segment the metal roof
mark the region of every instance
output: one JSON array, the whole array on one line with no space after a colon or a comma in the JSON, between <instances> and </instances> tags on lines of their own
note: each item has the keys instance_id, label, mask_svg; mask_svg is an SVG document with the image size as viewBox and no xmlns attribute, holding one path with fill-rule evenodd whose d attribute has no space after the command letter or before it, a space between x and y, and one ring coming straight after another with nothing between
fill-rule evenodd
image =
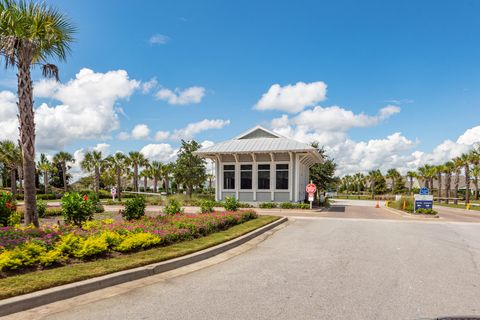
<instances>
[{"instance_id":1,"label":"metal roof","mask_svg":"<svg viewBox=\"0 0 480 320\"><path fill-rule=\"evenodd\" d=\"M233 139L218 143L212 146L206 148L202 148L194 153L203 156L210 156L216 154L241 153L251 153L255 152L259 153L280 152L308 152L315 156L316 158L322 160L316 149L309 145L289 138L284 137L259 126L258 126ZM276 136L270 138L260 135L257 138L253 133L256 131L262 131Z\"/></svg>"}]
</instances>

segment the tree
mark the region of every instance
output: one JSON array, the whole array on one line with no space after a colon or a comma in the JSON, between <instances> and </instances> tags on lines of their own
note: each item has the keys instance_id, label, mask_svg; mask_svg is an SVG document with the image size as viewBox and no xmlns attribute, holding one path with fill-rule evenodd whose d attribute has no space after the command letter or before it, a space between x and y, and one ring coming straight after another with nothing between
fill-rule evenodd
<instances>
[{"instance_id":1,"label":"tree","mask_svg":"<svg viewBox=\"0 0 480 320\"><path fill-rule=\"evenodd\" d=\"M53 162L60 165L61 167L64 192L66 193L67 191L67 182L68 184L67 177L67 164L70 163L74 163L75 161L74 157L70 153L63 151L61 151L56 154L55 154L53 158Z\"/></svg>"},{"instance_id":2,"label":"tree","mask_svg":"<svg viewBox=\"0 0 480 320\"><path fill-rule=\"evenodd\" d=\"M386 188L385 187L385 180L380 170L376 169L378 170L372 170L368 173L368 177L367 177L370 183L370 186L372 199L374 199L376 193L381 193L382 189Z\"/></svg>"},{"instance_id":3,"label":"tree","mask_svg":"<svg viewBox=\"0 0 480 320\"><path fill-rule=\"evenodd\" d=\"M118 152L113 155L106 158L105 163L106 167L111 169L115 171L117 183L116 188L118 200L121 200L122 184L122 175L127 174L129 168L127 158L123 153Z\"/></svg>"},{"instance_id":4,"label":"tree","mask_svg":"<svg viewBox=\"0 0 480 320\"><path fill-rule=\"evenodd\" d=\"M412 171L408 171L406 175L409 181L409 186L408 190L410 195L412 193L413 185L413 179L416 178L417 178L417 176L416 172Z\"/></svg>"},{"instance_id":5,"label":"tree","mask_svg":"<svg viewBox=\"0 0 480 320\"><path fill-rule=\"evenodd\" d=\"M472 167L478 166L476 167L480 166L480 145L478 144L477 144L474 149L469 152L469 162L474 166ZM475 200L478 200L479 195L478 194L478 187L479 186L475 185ZM478 176L477 179L475 183L478 184Z\"/></svg>"},{"instance_id":6,"label":"tree","mask_svg":"<svg viewBox=\"0 0 480 320\"><path fill-rule=\"evenodd\" d=\"M438 194L439 202L442 195L442 175L445 171L446 169L444 165L442 164L443 165L439 165L435 166L436 178L437 178L438 186Z\"/></svg>"},{"instance_id":7,"label":"tree","mask_svg":"<svg viewBox=\"0 0 480 320\"><path fill-rule=\"evenodd\" d=\"M391 190L392 194L394 192L394 188L396 179L400 178L401 176L397 169L393 168L388 170L386 176L385 174L385 178L391 179Z\"/></svg>"},{"instance_id":8,"label":"tree","mask_svg":"<svg viewBox=\"0 0 480 320\"><path fill-rule=\"evenodd\" d=\"M309 179L316 185L318 190L322 191L326 191L333 188L333 185L336 183L337 179L335 176L335 171L337 166L333 159L328 156L324 147L320 147L318 142L314 142L310 145L318 150L317 151L321 156L324 162L315 164L310 168L309 173Z\"/></svg>"},{"instance_id":9,"label":"tree","mask_svg":"<svg viewBox=\"0 0 480 320\"><path fill-rule=\"evenodd\" d=\"M150 166L148 164L148 167L144 168L140 174L139 173L139 177L143 178L144 183L144 192L146 192L148 187L148 179L151 179L152 177Z\"/></svg>"},{"instance_id":10,"label":"tree","mask_svg":"<svg viewBox=\"0 0 480 320\"><path fill-rule=\"evenodd\" d=\"M360 195L361 190L365 181L365 176L361 173L355 173L353 176L353 181L356 187L358 195Z\"/></svg>"},{"instance_id":11,"label":"tree","mask_svg":"<svg viewBox=\"0 0 480 320\"><path fill-rule=\"evenodd\" d=\"M457 204L458 202L457 197L458 199L458 195L460 176L461 170L464 164L462 159L459 157L457 157L452 160L453 162L455 175L454 184L454 199L455 197L454 203Z\"/></svg>"},{"instance_id":12,"label":"tree","mask_svg":"<svg viewBox=\"0 0 480 320\"><path fill-rule=\"evenodd\" d=\"M31 70L33 66L41 65L43 76L55 78L58 82L59 78L58 67L48 62L49 59L66 60L75 30L68 18L55 9L44 2L38 3L31 1L0 0L0 54L5 60L6 67L17 68L18 91L19 133L19 140L21 145L23 162L25 221L27 225L32 223L39 228L38 214L36 209L35 164L35 128L33 104L33 92L31 76Z\"/></svg>"},{"instance_id":13,"label":"tree","mask_svg":"<svg viewBox=\"0 0 480 320\"><path fill-rule=\"evenodd\" d=\"M129 153L129 155L127 159L129 165L133 167L133 190L138 193L138 185L139 167L147 165L148 161L141 152L133 151Z\"/></svg>"},{"instance_id":14,"label":"tree","mask_svg":"<svg viewBox=\"0 0 480 320\"><path fill-rule=\"evenodd\" d=\"M465 153L460 156L460 158L463 162L463 166L465 178L465 202L468 203L470 202L470 172L469 165L470 167L470 162L472 158L470 153Z\"/></svg>"},{"instance_id":15,"label":"tree","mask_svg":"<svg viewBox=\"0 0 480 320\"><path fill-rule=\"evenodd\" d=\"M162 179L163 171L163 164L159 161L152 161L150 165L150 171L151 177L153 180L153 192L155 193L157 192L158 182L158 181Z\"/></svg>"},{"instance_id":16,"label":"tree","mask_svg":"<svg viewBox=\"0 0 480 320\"><path fill-rule=\"evenodd\" d=\"M49 174L55 171L57 169L56 168L53 163L52 163L47 159L46 155L42 153L40 156L40 160L37 165L37 168L39 172L43 174L44 182L44 193L48 195L48 190L49 182L48 184L49 178Z\"/></svg>"},{"instance_id":17,"label":"tree","mask_svg":"<svg viewBox=\"0 0 480 320\"><path fill-rule=\"evenodd\" d=\"M187 194L190 198L192 196L194 186L198 186L202 184L206 181L206 161L193 153L202 146L194 140L188 141L182 140L177 160L175 166L174 175L176 182L184 185L187 189Z\"/></svg>"},{"instance_id":18,"label":"tree","mask_svg":"<svg viewBox=\"0 0 480 320\"><path fill-rule=\"evenodd\" d=\"M83 170L87 171L92 173L94 178L94 190L97 194L99 192L100 176L100 172L101 168L104 163L104 160L103 160L101 151L91 151L86 153L84 158L81 162L80 165Z\"/></svg>"},{"instance_id":19,"label":"tree","mask_svg":"<svg viewBox=\"0 0 480 320\"><path fill-rule=\"evenodd\" d=\"M449 161L444 164L445 182L445 187L446 203L448 203L451 196L451 186L452 174L455 169L454 163L451 161Z\"/></svg>"},{"instance_id":20,"label":"tree","mask_svg":"<svg viewBox=\"0 0 480 320\"><path fill-rule=\"evenodd\" d=\"M2 162L7 170L9 170L10 174L11 188L11 192L14 198L15 198L17 194L16 181L17 181L16 174L17 169L22 162L22 155L21 148L12 141L8 140L0 141L0 162Z\"/></svg>"},{"instance_id":21,"label":"tree","mask_svg":"<svg viewBox=\"0 0 480 320\"><path fill-rule=\"evenodd\" d=\"M162 174L161 174L165 187L165 191L168 195L169 192L169 188L170 180L171 175L174 174L175 170L175 164L173 163L169 163L162 166Z\"/></svg>"},{"instance_id":22,"label":"tree","mask_svg":"<svg viewBox=\"0 0 480 320\"><path fill-rule=\"evenodd\" d=\"M480 170L480 166L478 165L474 165L470 170L470 174L473 178L474 179L475 195L475 200L478 200L479 196L479 182Z\"/></svg>"}]
</instances>

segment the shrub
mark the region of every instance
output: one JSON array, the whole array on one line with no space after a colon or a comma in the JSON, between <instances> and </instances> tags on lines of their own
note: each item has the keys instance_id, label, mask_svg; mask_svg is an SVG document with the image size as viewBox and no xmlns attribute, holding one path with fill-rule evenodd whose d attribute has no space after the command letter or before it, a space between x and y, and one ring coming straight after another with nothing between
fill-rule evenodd
<instances>
[{"instance_id":1,"label":"shrub","mask_svg":"<svg viewBox=\"0 0 480 320\"><path fill-rule=\"evenodd\" d=\"M37 208L38 215L40 218L44 218L46 216L47 204L44 200L37 200L36 204Z\"/></svg>"},{"instance_id":2,"label":"shrub","mask_svg":"<svg viewBox=\"0 0 480 320\"><path fill-rule=\"evenodd\" d=\"M61 201L62 205L62 212L66 223L73 224L80 226L85 221L91 220L93 217L94 209L94 205L87 195L82 197L80 194L75 192L71 193L67 192L64 196Z\"/></svg>"},{"instance_id":3,"label":"shrub","mask_svg":"<svg viewBox=\"0 0 480 320\"><path fill-rule=\"evenodd\" d=\"M411 197L402 197L398 200L389 202L389 206L399 210L403 210L408 212L413 213L414 207L414 199ZM405 201L405 210L403 207Z\"/></svg>"},{"instance_id":4,"label":"shrub","mask_svg":"<svg viewBox=\"0 0 480 320\"><path fill-rule=\"evenodd\" d=\"M280 204L280 208L285 209L292 209L297 208L296 204L288 202L285 202Z\"/></svg>"},{"instance_id":5,"label":"shrub","mask_svg":"<svg viewBox=\"0 0 480 320\"><path fill-rule=\"evenodd\" d=\"M421 208L423 209L419 209L415 212L419 214L436 215L438 212L432 209L425 209Z\"/></svg>"},{"instance_id":6,"label":"shrub","mask_svg":"<svg viewBox=\"0 0 480 320\"><path fill-rule=\"evenodd\" d=\"M8 226L11 216L15 213L16 209L16 204L15 200L11 194L12 193L6 192L0 192L0 226Z\"/></svg>"},{"instance_id":7,"label":"shrub","mask_svg":"<svg viewBox=\"0 0 480 320\"><path fill-rule=\"evenodd\" d=\"M146 206L145 199L142 197L136 197L126 201L124 210L121 211L122 216L127 220L135 220L140 218L145 215L145 210Z\"/></svg>"},{"instance_id":8,"label":"shrub","mask_svg":"<svg viewBox=\"0 0 480 320\"><path fill-rule=\"evenodd\" d=\"M15 212L11 214L8 220L8 226L16 226L20 225L22 217L18 212Z\"/></svg>"},{"instance_id":9,"label":"shrub","mask_svg":"<svg viewBox=\"0 0 480 320\"><path fill-rule=\"evenodd\" d=\"M84 258L94 256L107 251L108 249L108 244L105 238L100 236L94 237L89 237L82 241L78 245L78 249L74 251L74 256L78 258Z\"/></svg>"},{"instance_id":10,"label":"shrub","mask_svg":"<svg viewBox=\"0 0 480 320\"><path fill-rule=\"evenodd\" d=\"M237 211L239 206L239 204L238 200L234 197L226 197L225 199L224 208L228 211Z\"/></svg>"},{"instance_id":11,"label":"shrub","mask_svg":"<svg viewBox=\"0 0 480 320\"><path fill-rule=\"evenodd\" d=\"M123 252L129 251L140 248L146 248L160 243L161 239L158 237L149 233L136 233L127 235L119 245L114 248L118 251Z\"/></svg>"},{"instance_id":12,"label":"shrub","mask_svg":"<svg viewBox=\"0 0 480 320\"><path fill-rule=\"evenodd\" d=\"M295 206L299 209L310 209L310 205L305 203L300 203Z\"/></svg>"},{"instance_id":13,"label":"shrub","mask_svg":"<svg viewBox=\"0 0 480 320\"><path fill-rule=\"evenodd\" d=\"M209 200L204 200L201 202L200 209L201 213L209 213L214 211L215 201Z\"/></svg>"},{"instance_id":14,"label":"shrub","mask_svg":"<svg viewBox=\"0 0 480 320\"><path fill-rule=\"evenodd\" d=\"M239 202L238 205L239 208L253 208L253 205L252 205L248 203L243 202Z\"/></svg>"},{"instance_id":15,"label":"shrub","mask_svg":"<svg viewBox=\"0 0 480 320\"><path fill-rule=\"evenodd\" d=\"M260 203L259 205L259 208L268 209L277 208L277 203L273 202L268 202L264 203Z\"/></svg>"},{"instance_id":16,"label":"shrub","mask_svg":"<svg viewBox=\"0 0 480 320\"><path fill-rule=\"evenodd\" d=\"M183 213L183 210L180 205L178 201L172 198L173 199L169 199L167 205L164 207L163 212L165 214L170 215L174 215L179 213Z\"/></svg>"}]
</instances>

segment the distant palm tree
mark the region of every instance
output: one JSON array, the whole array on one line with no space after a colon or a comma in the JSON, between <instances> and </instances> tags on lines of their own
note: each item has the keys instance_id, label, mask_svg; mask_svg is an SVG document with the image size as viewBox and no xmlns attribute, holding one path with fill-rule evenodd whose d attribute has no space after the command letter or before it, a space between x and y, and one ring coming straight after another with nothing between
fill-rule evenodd
<instances>
[{"instance_id":1,"label":"distant palm tree","mask_svg":"<svg viewBox=\"0 0 480 320\"><path fill-rule=\"evenodd\" d=\"M37 165L37 168L39 172L43 174L44 182L44 193L48 195L48 189L49 185L48 180L49 182L49 174L55 172L56 168L53 164L53 163L48 160L45 154L42 153L40 156L40 160Z\"/></svg>"},{"instance_id":2,"label":"distant palm tree","mask_svg":"<svg viewBox=\"0 0 480 320\"><path fill-rule=\"evenodd\" d=\"M62 171L62 178L63 182L64 192L67 192L67 163L74 163L75 161L74 157L70 153L63 151L61 151L56 154L55 154L53 158L53 162L56 164L60 164Z\"/></svg>"},{"instance_id":3,"label":"distant palm tree","mask_svg":"<svg viewBox=\"0 0 480 320\"><path fill-rule=\"evenodd\" d=\"M475 194L475 200L478 200L479 198L479 181L480 171L480 167L479 165L475 165L470 169L470 173L474 180Z\"/></svg>"},{"instance_id":4,"label":"distant palm tree","mask_svg":"<svg viewBox=\"0 0 480 320\"><path fill-rule=\"evenodd\" d=\"M383 177L382 173L378 169L376 170L371 170L368 174L367 178L369 181L370 182L371 194L372 199L375 199L375 186L377 181Z\"/></svg>"},{"instance_id":5,"label":"distant palm tree","mask_svg":"<svg viewBox=\"0 0 480 320\"><path fill-rule=\"evenodd\" d=\"M131 152L130 152L127 160L129 164L129 165L133 167L133 181L134 191L138 193L138 183L139 167L146 165L147 161L143 154L137 151L133 151Z\"/></svg>"},{"instance_id":6,"label":"distant palm tree","mask_svg":"<svg viewBox=\"0 0 480 320\"><path fill-rule=\"evenodd\" d=\"M36 196L35 175L36 171L35 160L35 127L33 103L33 89L31 75L32 66L42 65L42 76L52 77L59 80L58 66L47 62L51 59L65 60L69 51L75 30L68 18L44 2L28 1L0 0L0 56L4 57L6 67L17 68L18 92L18 100L19 140L21 145L23 160L25 221L27 225L32 223L39 228L39 221L36 206Z\"/></svg>"},{"instance_id":7,"label":"distant palm tree","mask_svg":"<svg viewBox=\"0 0 480 320\"><path fill-rule=\"evenodd\" d=\"M92 173L94 177L94 190L97 194L99 191L100 175L100 171L103 164L104 164L104 160L103 160L101 151L91 151L86 153L84 158L81 162L80 165L83 170L87 171Z\"/></svg>"},{"instance_id":8,"label":"distant palm tree","mask_svg":"<svg viewBox=\"0 0 480 320\"><path fill-rule=\"evenodd\" d=\"M353 177L356 187L358 196L359 194L360 196L361 189L365 181L365 176L361 173L357 173L353 175Z\"/></svg>"},{"instance_id":9,"label":"distant palm tree","mask_svg":"<svg viewBox=\"0 0 480 320\"><path fill-rule=\"evenodd\" d=\"M460 156L460 158L463 163L465 179L465 202L468 203L470 202L470 170L469 165L470 167L470 162L472 158L470 153L465 153Z\"/></svg>"},{"instance_id":10,"label":"distant palm tree","mask_svg":"<svg viewBox=\"0 0 480 320\"><path fill-rule=\"evenodd\" d=\"M454 181L454 199L455 197L454 203L457 204L458 202L457 198L458 198L459 185L460 179L461 169L463 168L464 164L463 160L459 157L457 157L452 160L454 165L455 178Z\"/></svg>"},{"instance_id":11,"label":"distant palm tree","mask_svg":"<svg viewBox=\"0 0 480 320\"><path fill-rule=\"evenodd\" d=\"M438 165L434 167L434 169L436 173L436 177L438 184L438 194L439 202L442 195L442 176L446 169L444 165L442 164L443 165Z\"/></svg>"},{"instance_id":12,"label":"distant palm tree","mask_svg":"<svg viewBox=\"0 0 480 320\"><path fill-rule=\"evenodd\" d=\"M429 187L429 166L427 165L421 166L423 167L418 168L418 172L417 176L423 183L424 187L430 188Z\"/></svg>"},{"instance_id":13,"label":"distant palm tree","mask_svg":"<svg viewBox=\"0 0 480 320\"><path fill-rule=\"evenodd\" d=\"M409 190L408 188L409 194L412 194L413 184L413 179L416 178L417 178L417 176L416 172L412 171L408 171L406 175L409 180Z\"/></svg>"},{"instance_id":14,"label":"distant palm tree","mask_svg":"<svg viewBox=\"0 0 480 320\"><path fill-rule=\"evenodd\" d=\"M8 140L0 141L0 160L4 165L10 172L11 188L11 192L14 198L16 197L17 193L16 181L17 181L16 173L17 169L22 162L22 155L21 148L16 144L12 141Z\"/></svg>"},{"instance_id":15,"label":"distant palm tree","mask_svg":"<svg viewBox=\"0 0 480 320\"><path fill-rule=\"evenodd\" d=\"M451 198L451 187L452 173L453 173L455 169L455 165L454 164L452 161L449 161L444 164L445 181L445 185L446 203L450 202L449 201L450 196Z\"/></svg>"},{"instance_id":16,"label":"distant palm tree","mask_svg":"<svg viewBox=\"0 0 480 320\"><path fill-rule=\"evenodd\" d=\"M401 176L397 169L393 168L388 170L386 176L384 177L391 179L391 191L393 194L394 190L395 184L396 179L400 178Z\"/></svg>"},{"instance_id":17,"label":"distant palm tree","mask_svg":"<svg viewBox=\"0 0 480 320\"><path fill-rule=\"evenodd\" d=\"M122 184L122 176L128 173L128 167L127 158L122 152L118 152L113 155L106 158L105 161L105 165L116 173L116 188L118 200L121 200Z\"/></svg>"},{"instance_id":18,"label":"distant palm tree","mask_svg":"<svg viewBox=\"0 0 480 320\"><path fill-rule=\"evenodd\" d=\"M157 193L158 181L162 179L164 171L163 170L164 165L159 161L152 161L150 165L150 170L151 176L153 179L153 192Z\"/></svg>"},{"instance_id":19,"label":"distant palm tree","mask_svg":"<svg viewBox=\"0 0 480 320\"><path fill-rule=\"evenodd\" d=\"M144 186L144 192L147 192L148 184L148 179L151 179L152 177L150 166L150 164L148 164L142 171L139 175L140 178L143 178Z\"/></svg>"},{"instance_id":20,"label":"distant palm tree","mask_svg":"<svg viewBox=\"0 0 480 320\"><path fill-rule=\"evenodd\" d=\"M164 182L165 185L165 189L166 193L169 193L169 189L170 179L171 176L174 172L175 168L175 164L173 163L169 163L162 166L162 178Z\"/></svg>"}]
</instances>

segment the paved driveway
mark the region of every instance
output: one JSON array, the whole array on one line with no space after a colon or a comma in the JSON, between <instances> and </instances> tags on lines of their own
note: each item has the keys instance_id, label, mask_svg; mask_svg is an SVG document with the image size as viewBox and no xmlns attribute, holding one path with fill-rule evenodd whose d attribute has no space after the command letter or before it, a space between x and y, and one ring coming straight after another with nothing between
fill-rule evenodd
<instances>
[{"instance_id":1,"label":"paved driveway","mask_svg":"<svg viewBox=\"0 0 480 320\"><path fill-rule=\"evenodd\" d=\"M414 319L453 315L480 315L480 224L460 223L363 219L327 219L305 218L293 221L286 227L252 249L227 261L184 275L131 290L124 293L68 309L60 313L47 315L47 319L297 319ZM46 310L39 309L35 315L40 315Z\"/></svg>"}]
</instances>

